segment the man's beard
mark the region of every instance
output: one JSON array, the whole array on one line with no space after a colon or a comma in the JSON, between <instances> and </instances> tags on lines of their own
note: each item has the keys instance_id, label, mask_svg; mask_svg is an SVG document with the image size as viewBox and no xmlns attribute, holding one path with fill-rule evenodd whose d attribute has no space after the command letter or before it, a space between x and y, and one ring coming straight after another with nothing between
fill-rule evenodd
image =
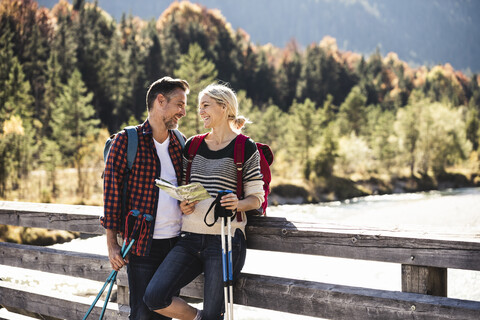
<instances>
[{"instance_id":1,"label":"man's beard","mask_svg":"<svg viewBox=\"0 0 480 320\"><path fill-rule=\"evenodd\" d=\"M178 128L178 121L175 121L175 117L172 117L168 119L164 119L165 126L167 130L174 130Z\"/></svg>"}]
</instances>

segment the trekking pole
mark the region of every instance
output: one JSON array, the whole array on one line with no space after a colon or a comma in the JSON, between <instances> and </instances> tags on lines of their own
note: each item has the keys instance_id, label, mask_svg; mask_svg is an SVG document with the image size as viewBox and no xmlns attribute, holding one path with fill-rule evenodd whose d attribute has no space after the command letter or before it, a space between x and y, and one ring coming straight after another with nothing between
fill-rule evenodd
<instances>
[{"instance_id":1,"label":"trekking pole","mask_svg":"<svg viewBox=\"0 0 480 320\"><path fill-rule=\"evenodd\" d=\"M227 239L228 251L228 277L229 297L230 301L229 320L233 320L233 303L234 305L233 298L233 266L232 245L231 220L231 219L227 217L227 225L228 235Z\"/></svg>"},{"instance_id":2,"label":"trekking pole","mask_svg":"<svg viewBox=\"0 0 480 320\"><path fill-rule=\"evenodd\" d=\"M145 221L149 222L153 220L153 216L146 214L142 217L137 209L130 212L131 216L137 219L131 232L130 241L128 241L128 235L125 239L122 246L121 251L122 258L124 259L137 239L140 233L143 223L140 221ZM98 301L109 283L110 285L99 319L103 319L104 314L113 288L113 284L115 283L118 271L113 270L109 276L87 312L82 320L86 320Z\"/></svg>"},{"instance_id":3,"label":"trekking pole","mask_svg":"<svg viewBox=\"0 0 480 320\"><path fill-rule=\"evenodd\" d=\"M227 256L225 238L225 226L226 224L225 217L221 217L221 234L222 256L222 264L224 288L224 292L225 314L225 319L230 319L229 299L228 294L228 270Z\"/></svg>"}]
</instances>

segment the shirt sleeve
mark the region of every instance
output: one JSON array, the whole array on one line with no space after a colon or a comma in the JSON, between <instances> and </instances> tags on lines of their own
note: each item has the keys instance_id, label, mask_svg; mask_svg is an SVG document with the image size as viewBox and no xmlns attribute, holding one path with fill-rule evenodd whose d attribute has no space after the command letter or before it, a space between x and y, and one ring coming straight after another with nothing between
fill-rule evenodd
<instances>
[{"instance_id":1,"label":"shirt sleeve","mask_svg":"<svg viewBox=\"0 0 480 320\"><path fill-rule=\"evenodd\" d=\"M121 232L121 201L123 180L126 169L126 158L127 140L125 132L121 132L115 137L110 149L105 166L104 177L104 190L103 194L104 204L104 214L101 220L102 226L106 229L112 229Z\"/></svg>"}]
</instances>

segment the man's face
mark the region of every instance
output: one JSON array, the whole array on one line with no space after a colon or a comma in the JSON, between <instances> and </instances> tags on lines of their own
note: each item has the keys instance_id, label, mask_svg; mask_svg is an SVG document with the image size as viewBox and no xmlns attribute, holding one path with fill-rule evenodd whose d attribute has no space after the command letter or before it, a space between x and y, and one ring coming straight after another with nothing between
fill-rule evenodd
<instances>
[{"instance_id":1,"label":"man's face","mask_svg":"<svg viewBox=\"0 0 480 320\"><path fill-rule=\"evenodd\" d=\"M187 95L182 89L178 88L170 94L168 98L160 94L158 98L160 103L159 107L160 111L156 116L160 117L165 125L166 129L171 130L178 128L178 120L186 115Z\"/></svg>"}]
</instances>

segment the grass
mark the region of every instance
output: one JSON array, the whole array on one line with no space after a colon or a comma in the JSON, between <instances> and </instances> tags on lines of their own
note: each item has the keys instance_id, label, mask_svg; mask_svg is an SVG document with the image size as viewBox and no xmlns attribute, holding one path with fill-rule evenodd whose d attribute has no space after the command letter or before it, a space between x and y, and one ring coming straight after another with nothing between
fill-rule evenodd
<instances>
[{"instance_id":1,"label":"grass","mask_svg":"<svg viewBox=\"0 0 480 320\"><path fill-rule=\"evenodd\" d=\"M86 178L90 183L87 184L84 197L77 194L77 183L78 179L76 170L69 168L58 169L57 174L57 189L54 193L51 186L48 182L47 173L43 170L39 170L31 172L28 180L21 183L18 189L8 193L6 198L1 200L43 203L55 203L68 204L91 205L103 205L103 181L100 177L104 168L98 167L85 170ZM52 230L40 228L19 227L15 226L0 225L0 242L9 242L44 246L71 241L79 236L79 233L60 230Z\"/></svg>"}]
</instances>

